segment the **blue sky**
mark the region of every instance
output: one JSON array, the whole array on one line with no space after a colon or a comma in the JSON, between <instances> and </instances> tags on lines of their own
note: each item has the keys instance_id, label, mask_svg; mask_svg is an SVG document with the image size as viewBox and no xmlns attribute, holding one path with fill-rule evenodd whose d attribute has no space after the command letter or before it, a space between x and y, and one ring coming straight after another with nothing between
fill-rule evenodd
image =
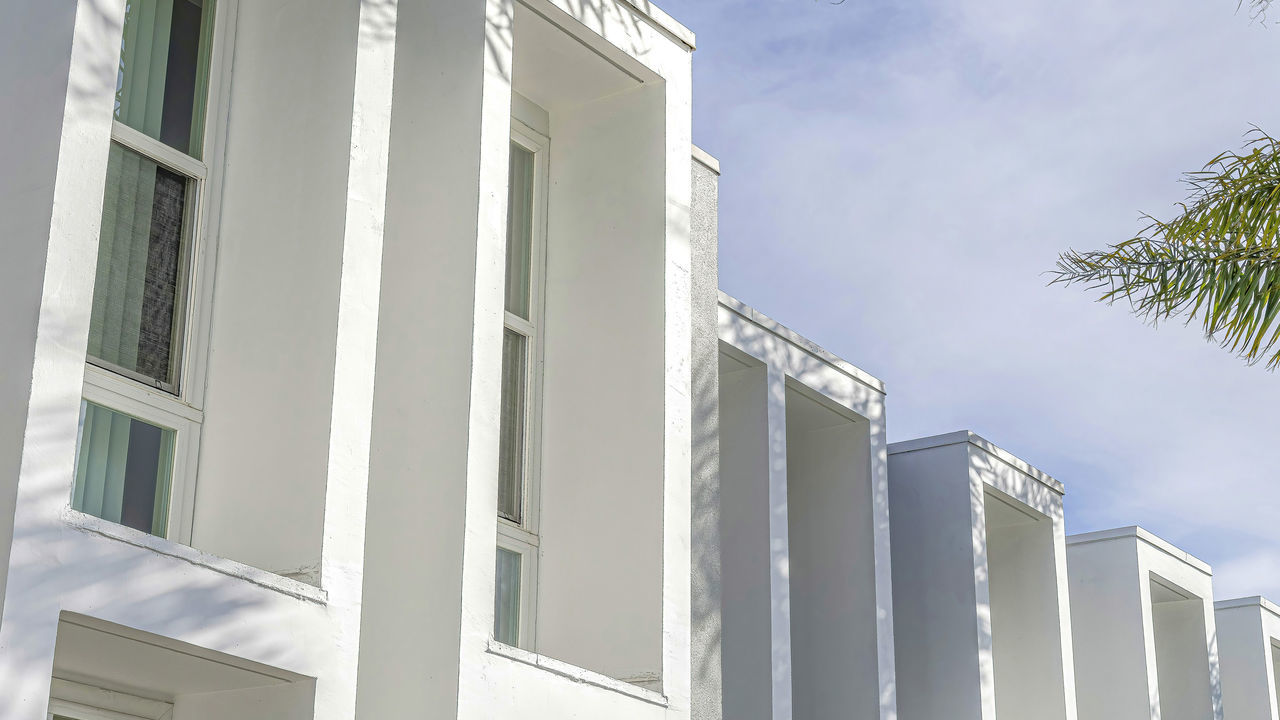
<instances>
[{"instance_id":1,"label":"blue sky","mask_svg":"<svg viewBox=\"0 0 1280 720\"><path fill-rule=\"evenodd\" d=\"M1280 28L1253 25L1231 0L1076 0L1064 3L1041 0L846 0L663 0L658 4L696 32L694 140L721 160L721 287L887 382L891 442L968 427L1065 482L1069 533L1138 523L1213 564L1218 598L1260 594L1280 598L1280 376L1244 364L1178 322L1154 329L1078 290L1046 287L1046 271L1065 247L1094 248L1132 236L1142 211L1167 218L1183 194L1178 175L1241 143L1251 122L1280 133Z\"/></svg>"}]
</instances>

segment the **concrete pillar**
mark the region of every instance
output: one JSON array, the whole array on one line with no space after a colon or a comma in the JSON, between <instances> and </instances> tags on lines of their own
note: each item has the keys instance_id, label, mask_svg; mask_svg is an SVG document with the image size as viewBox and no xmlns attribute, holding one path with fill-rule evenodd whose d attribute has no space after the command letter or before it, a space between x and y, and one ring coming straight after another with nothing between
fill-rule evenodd
<instances>
[{"instance_id":1,"label":"concrete pillar","mask_svg":"<svg viewBox=\"0 0 1280 720\"><path fill-rule=\"evenodd\" d=\"M1280 720L1280 705L1276 699L1280 683L1280 608L1261 596L1215 602L1215 618L1221 667L1224 714L1229 719Z\"/></svg>"},{"instance_id":2,"label":"concrete pillar","mask_svg":"<svg viewBox=\"0 0 1280 720\"><path fill-rule=\"evenodd\" d=\"M1076 720L1075 687L1070 640L1072 619L1068 609L1062 504L1063 486L1051 477L969 431L890 445L889 467L900 718L904 720L1024 718L1028 720Z\"/></svg>"},{"instance_id":3,"label":"concrete pillar","mask_svg":"<svg viewBox=\"0 0 1280 720\"><path fill-rule=\"evenodd\" d=\"M720 460L722 672L723 714L733 718L817 720L842 715L890 719L897 713L893 652L894 614L891 594L883 387L879 381L740 302L722 294L720 314Z\"/></svg>"},{"instance_id":4,"label":"concrete pillar","mask_svg":"<svg viewBox=\"0 0 1280 720\"><path fill-rule=\"evenodd\" d=\"M1209 566L1139 527L1129 527L1068 537L1068 563L1081 720L1223 720L1223 710L1212 596L1212 578Z\"/></svg>"},{"instance_id":5,"label":"concrete pillar","mask_svg":"<svg viewBox=\"0 0 1280 720\"><path fill-rule=\"evenodd\" d=\"M695 146L693 150L692 206L693 282L692 295L694 328L692 350L694 422L692 484L692 548L691 609L692 715L695 720L720 720L722 716L722 656L721 578L722 558L720 501L719 423L720 419L717 316L718 282L718 198L719 162Z\"/></svg>"},{"instance_id":6,"label":"concrete pillar","mask_svg":"<svg viewBox=\"0 0 1280 720\"><path fill-rule=\"evenodd\" d=\"M0 202L15 204L11 216L21 229L14 268L37 273L3 288L5 306L14 308L18 326L3 329L23 333L5 343L3 393L18 404L6 404L4 426L9 431L3 456L0 507L6 513L0 527L12 525L0 629L0 683L5 689L0 712L7 720L43 720L47 704L59 605L45 596L25 596L24 588L40 584L42 565L59 530L59 515L70 495L112 115L124 5L103 0L39 3L27 9L4 33L25 33L26 39L4 43L6 91L20 90L12 75L33 66L43 70L27 82L36 86L30 115L19 113L19 125L5 143L31 143L25 151L6 146L5 155L23 164L5 166L5 183L27 176L32 187ZM14 465L13 430L22 427L19 461ZM29 122L44 122L46 126L28 135L20 131Z\"/></svg>"},{"instance_id":7,"label":"concrete pillar","mask_svg":"<svg viewBox=\"0 0 1280 720\"><path fill-rule=\"evenodd\" d=\"M4 216L22 226L14 258L27 278L3 285L4 301L18 312L6 316L6 371L1 392L21 403L6 403L0 433L21 427L22 443L17 445L12 434L0 436L0 542L5 551L0 586L4 604L0 627L0 716L8 720L43 720L49 699L60 613L71 612L216 650L246 652L254 662L280 661L316 678L316 717L349 718L354 715L369 434L390 113L391 63L395 50L395 0L362 0L357 7L359 28L349 27L357 46L352 74L328 78L331 84L346 81L353 108L338 156L344 159L336 180L346 184L340 272L330 279L339 287L333 373L325 381L327 472L313 480L324 485L325 504L321 570L323 591L167 540L97 523L69 511L104 190L125 5L117 2L87 0L33 4L3 32L24 33L26 38L3 44L7 68L30 75L24 81L5 74L5 94L19 83L32 91L31 132L11 135L29 148L5 147L4 183L26 177L30 187L4 198L28 205ZM236 0L219 3L217 36L235 28ZM250 644L229 627L256 634ZM210 127L222 128L224 119L214 116Z\"/></svg>"}]
</instances>

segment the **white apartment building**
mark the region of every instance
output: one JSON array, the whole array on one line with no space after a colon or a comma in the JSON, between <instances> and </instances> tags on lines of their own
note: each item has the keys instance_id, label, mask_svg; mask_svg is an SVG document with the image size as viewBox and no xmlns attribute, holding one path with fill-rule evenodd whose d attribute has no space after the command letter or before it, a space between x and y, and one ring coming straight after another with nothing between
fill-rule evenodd
<instances>
[{"instance_id":1,"label":"white apartment building","mask_svg":"<svg viewBox=\"0 0 1280 720\"><path fill-rule=\"evenodd\" d=\"M24 112L3 141L4 234L14 248L4 274L3 364L0 717L331 718L417 713L430 717L690 717L690 527L692 314L690 64L694 35L648 3L448 0L283 3L246 0L87 0L24 5L3 31L4 98L24 98Z\"/></svg>"},{"instance_id":2,"label":"white apartment building","mask_svg":"<svg viewBox=\"0 0 1280 720\"><path fill-rule=\"evenodd\" d=\"M950 717L1062 720L1087 717L1080 625L1112 622L1141 634L1156 610L1114 617L1106 601L1074 614L1075 565L1063 562L1062 485L972 434L888 447L884 383L717 289L718 162L691 144L693 33L643 0L47 0L17 4L0 29L0 97L19 105L0 140L0 229L8 250L0 272L0 678L0 720L339 720L388 717L655 720L927 720L911 708L945 707ZM1223 659L1227 711L1274 669L1261 628L1233 620L1241 639ZM919 616L929 593L938 594L950 616ZM1207 583L1180 584L1210 603ZM959 660L932 663L939 647Z\"/></svg>"}]
</instances>

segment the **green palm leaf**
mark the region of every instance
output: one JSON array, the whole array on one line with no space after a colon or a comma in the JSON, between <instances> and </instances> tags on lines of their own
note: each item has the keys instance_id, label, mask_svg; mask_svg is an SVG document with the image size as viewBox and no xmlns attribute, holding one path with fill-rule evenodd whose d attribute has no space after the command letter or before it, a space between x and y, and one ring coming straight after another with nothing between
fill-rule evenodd
<instances>
[{"instance_id":1,"label":"green palm leaf","mask_svg":"<svg viewBox=\"0 0 1280 720\"><path fill-rule=\"evenodd\" d=\"M1242 153L1221 153L1201 170L1184 176L1191 192L1179 215L1167 223L1146 215L1149 225L1136 237L1100 251L1068 251L1060 256L1052 283L1083 285L1100 293L1101 302L1127 301L1135 315L1154 323L1174 317L1200 321L1206 337L1254 364L1265 357L1270 370L1280 366L1280 284L1280 142L1255 127Z\"/></svg>"}]
</instances>

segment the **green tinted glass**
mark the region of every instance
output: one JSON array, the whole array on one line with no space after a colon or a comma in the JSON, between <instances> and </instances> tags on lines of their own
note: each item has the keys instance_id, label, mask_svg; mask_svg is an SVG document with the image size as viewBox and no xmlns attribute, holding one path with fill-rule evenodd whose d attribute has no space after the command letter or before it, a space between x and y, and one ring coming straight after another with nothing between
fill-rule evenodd
<instances>
[{"instance_id":1,"label":"green tinted glass","mask_svg":"<svg viewBox=\"0 0 1280 720\"><path fill-rule=\"evenodd\" d=\"M500 516L517 523L522 523L525 437L527 358L528 338L507 328L504 332L502 378L501 389L498 510Z\"/></svg>"},{"instance_id":2,"label":"green tinted glass","mask_svg":"<svg viewBox=\"0 0 1280 720\"><path fill-rule=\"evenodd\" d=\"M526 320L530 319L532 257L533 252L534 154L513 141L510 147L505 305L506 310Z\"/></svg>"},{"instance_id":3,"label":"green tinted glass","mask_svg":"<svg viewBox=\"0 0 1280 720\"><path fill-rule=\"evenodd\" d=\"M521 594L520 580L522 556L518 553L499 547L497 553L494 639L513 647L519 645L520 602Z\"/></svg>"},{"instance_id":4,"label":"green tinted glass","mask_svg":"<svg viewBox=\"0 0 1280 720\"><path fill-rule=\"evenodd\" d=\"M85 401L83 405L72 507L88 514L158 536L166 536L172 468L174 457L175 432L90 402Z\"/></svg>"},{"instance_id":5,"label":"green tinted glass","mask_svg":"<svg viewBox=\"0 0 1280 720\"><path fill-rule=\"evenodd\" d=\"M201 158L211 36L213 0L128 0L127 4L117 80L115 116L118 121L193 157Z\"/></svg>"}]
</instances>

